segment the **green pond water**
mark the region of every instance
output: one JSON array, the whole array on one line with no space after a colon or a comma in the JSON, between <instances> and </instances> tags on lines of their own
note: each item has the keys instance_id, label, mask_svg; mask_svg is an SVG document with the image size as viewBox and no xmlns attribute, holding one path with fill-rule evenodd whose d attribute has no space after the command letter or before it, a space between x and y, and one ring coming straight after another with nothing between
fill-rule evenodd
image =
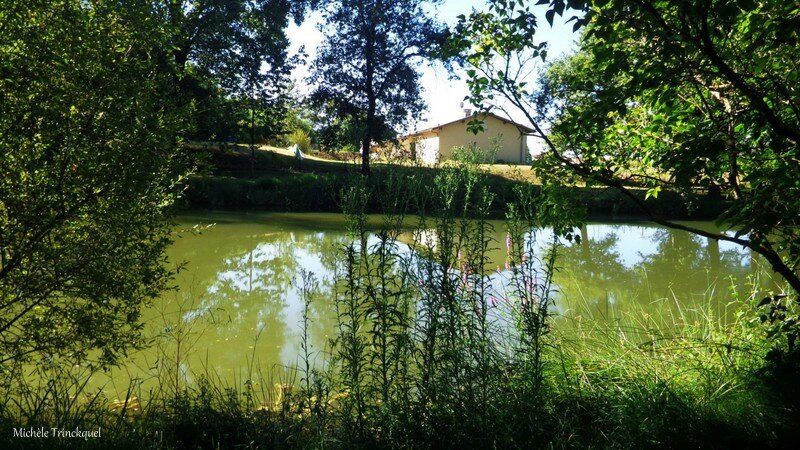
<instances>
[{"instance_id":1,"label":"green pond water","mask_svg":"<svg viewBox=\"0 0 800 450\"><path fill-rule=\"evenodd\" d=\"M154 383L157 370L191 384L203 372L231 384L241 383L255 372L279 381L288 376L286 368L298 364L303 306L300 295L301 271L314 272L320 291L311 304L309 333L313 352L319 355L335 330L335 312L329 294L333 286L336 252L349 242L343 216L334 214L214 213L194 213L179 218L175 242L168 255L172 264L185 263L175 280L176 289L166 293L144 312L147 333L153 340L152 348L131 355L129 364L95 378L92 383L116 396L126 391L131 380L138 380L145 389ZM710 305L722 321L731 310L731 277L742 284L750 277L766 274L759 258L746 249L645 223L592 223L581 229L582 243L567 243L561 248L555 278L554 326L568 331L576 322L603 323L637 315L669 323L680 318L690 320L697 311ZM505 270L505 225L500 221L493 223L495 229L488 271L501 284ZM550 243L549 233L545 230L536 233L540 250ZM713 224L695 223L699 227L713 228ZM412 250L403 242L403 252ZM411 242L411 229L406 240Z\"/></svg>"}]
</instances>

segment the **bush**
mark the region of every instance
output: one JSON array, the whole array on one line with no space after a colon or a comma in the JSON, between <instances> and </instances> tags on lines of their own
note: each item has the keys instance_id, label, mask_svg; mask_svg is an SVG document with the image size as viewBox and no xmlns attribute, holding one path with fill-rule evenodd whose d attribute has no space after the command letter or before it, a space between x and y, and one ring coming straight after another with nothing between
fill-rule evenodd
<instances>
[{"instance_id":1,"label":"bush","mask_svg":"<svg viewBox=\"0 0 800 450\"><path fill-rule=\"evenodd\" d=\"M296 130L290 135L289 140L293 145L297 145L302 152L308 152L312 146L312 142L311 138L307 132L301 129Z\"/></svg>"}]
</instances>

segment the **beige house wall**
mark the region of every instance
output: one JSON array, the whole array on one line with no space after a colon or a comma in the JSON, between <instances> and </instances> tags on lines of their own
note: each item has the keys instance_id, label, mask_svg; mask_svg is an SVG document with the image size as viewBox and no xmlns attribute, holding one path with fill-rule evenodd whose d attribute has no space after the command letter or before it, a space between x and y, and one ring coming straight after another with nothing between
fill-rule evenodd
<instances>
[{"instance_id":1,"label":"beige house wall","mask_svg":"<svg viewBox=\"0 0 800 450\"><path fill-rule=\"evenodd\" d=\"M408 138L401 141L401 144L410 156L412 142L421 142L438 136L438 151L440 160L452 158L454 147L474 145L487 152L497 146L493 162L502 162L515 164L520 163L524 164L528 162L528 154L527 141L516 126L491 116L481 118L484 122L484 131L476 135L468 131L467 127L472 118L468 117L457 122L445 125ZM417 153L417 159L423 156Z\"/></svg>"},{"instance_id":2,"label":"beige house wall","mask_svg":"<svg viewBox=\"0 0 800 450\"><path fill-rule=\"evenodd\" d=\"M505 123L493 116L483 117L484 125L484 131L474 134L468 131L467 127L472 118L466 118L460 121L441 128L439 132L441 158L446 159L451 158L453 147L474 145L487 152L493 149L495 142L498 146L493 162L520 163L526 163L525 156L527 149L524 145L526 141L516 126L511 124Z\"/></svg>"}]
</instances>

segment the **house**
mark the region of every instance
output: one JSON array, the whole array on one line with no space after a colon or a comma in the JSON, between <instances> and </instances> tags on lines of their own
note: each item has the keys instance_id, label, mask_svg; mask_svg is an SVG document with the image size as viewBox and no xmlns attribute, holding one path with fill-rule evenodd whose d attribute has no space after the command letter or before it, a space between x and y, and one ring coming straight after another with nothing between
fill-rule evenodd
<instances>
[{"instance_id":1,"label":"house","mask_svg":"<svg viewBox=\"0 0 800 450\"><path fill-rule=\"evenodd\" d=\"M455 147L475 145L489 154L495 150L491 162L515 164L526 164L530 162L530 152L527 142L527 137L533 133L533 129L492 113L472 115L471 110L465 109L465 116L456 120L400 137L399 142L404 153L416 159L429 163L451 158ZM474 118L483 122L483 131L475 134L467 130L469 124Z\"/></svg>"}]
</instances>

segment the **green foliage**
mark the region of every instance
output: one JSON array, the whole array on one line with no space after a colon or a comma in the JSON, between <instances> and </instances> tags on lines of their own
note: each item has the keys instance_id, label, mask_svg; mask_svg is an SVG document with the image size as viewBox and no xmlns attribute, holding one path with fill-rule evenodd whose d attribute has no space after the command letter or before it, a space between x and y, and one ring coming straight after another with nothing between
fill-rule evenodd
<instances>
[{"instance_id":1,"label":"green foliage","mask_svg":"<svg viewBox=\"0 0 800 450\"><path fill-rule=\"evenodd\" d=\"M257 143L264 138L274 138L283 132L282 124L286 111L290 84L289 73L298 61L288 57L289 41L285 31L291 19L300 20L308 7L316 7L317 0L259 0L246 2L237 0L152 1L152 6L168 38L164 46L157 49L160 54L159 69L173 77L179 89L177 96L181 101L196 106L192 119L194 129L189 136L194 139L222 141L232 137L244 141L249 141L253 132ZM251 115L253 111L260 117L256 120L258 128L252 132Z\"/></svg>"},{"instance_id":2,"label":"green foliage","mask_svg":"<svg viewBox=\"0 0 800 450\"><path fill-rule=\"evenodd\" d=\"M741 310L723 320L714 315L719 299L710 294L705 305L664 319L633 311L608 324L552 317L556 326L541 336L539 352L543 374L539 388L524 354L533 355L532 341L515 348L498 347L504 354L491 351L492 340L506 337L508 328L488 320L494 333L488 345L481 345L480 321L470 302L457 308L456 334L451 334L444 302L436 295L423 300L442 307L435 338L431 327L407 322L407 312L394 308L402 303L378 291L355 295L363 300L363 377L360 387L378 398L364 397L361 435L355 423L353 391L344 391L338 372L342 362L338 359L297 367L297 374L273 378L252 366L233 384L225 384L215 373L193 373L194 383L177 382L170 372L158 372L161 389L144 397L134 383L123 400L115 401L82 390L82 369L55 364L48 367L40 384L20 383L0 399L0 422L5 426L34 426L91 429L102 425L102 439L68 440L69 448L174 448L178 447L383 448L547 448L560 447L649 448L724 448L739 447L784 448L796 434L795 421L786 415L784 397L770 397L781 392L773 382L754 377L769 346L748 322L752 312ZM298 281L306 308L332 299L319 297L313 276L304 272ZM408 358L423 351L422 342L434 342L435 368L426 372L421 360ZM373 264L371 271L355 274L363 286L381 287L380 268ZM160 360L174 359L172 346L185 346L186 333L165 344ZM382 348L395 348L405 353L394 353L385 368L373 364L372 357L380 357ZM27 440L23 448L52 448L52 440ZM458 273L452 277L457 298L462 289L473 292ZM397 327L384 338L375 334L388 320ZM10 433L0 439L7 448L20 447ZM384 371L390 380L387 403L382 399ZM398 267L392 273L397 276L410 267ZM420 383L425 372L433 385ZM521 305L520 299L511 295L509 303ZM437 281L425 289L436 290ZM796 379L786 379L781 389ZM26 413L17 417L22 404ZM340 288L349 282L340 278Z\"/></svg>"},{"instance_id":3,"label":"green foliage","mask_svg":"<svg viewBox=\"0 0 800 450\"><path fill-rule=\"evenodd\" d=\"M129 346L141 346L139 309L168 285L169 268L163 257L170 231L165 216L176 197L183 163L178 159L176 134L181 130L184 111L169 102L173 93L169 80L157 71L152 49L165 45L166 36L148 8L131 5L122 13L114 2L66 0L2 3L0 10L4 31L0 35L0 284L0 363L4 369L48 356L85 360L91 353L94 365L114 364Z\"/></svg>"},{"instance_id":4,"label":"green foliage","mask_svg":"<svg viewBox=\"0 0 800 450\"><path fill-rule=\"evenodd\" d=\"M195 128L188 137L195 140L214 142L222 142L232 140L243 140L239 128L239 123L243 115L240 102L220 95L210 95L205 100L194 103L196 109L194 116L196 121Z\"/></svg>"},{"instance_id":5,"label":"green foliage","mask_svg":"<svg viewBox=\"0 0 800 450\"><path fill-rule=\"evenodd\" d=\"M302 131L311 137L316 141L316 133L314 130L314 120L313 115L309 109L298 100L295 92L290 92L287 106L287 110L281 125L281 133L273 142L279 146L287 146L291 143L288 138L291 134L298 131Z\"/></svg>"},{"instance_id":6,"label":"green foliage","mask_svg":"<svg viewBox=\"0 0 800 450\"><path fill-rule=\"evenodd\" d=\"M184 203L193 208L255 208L279 211L339 211L335 193L346 183L344 177L306 173L300 175L266 176L254 179L247 179L231 177L212 177L194 178L189 180Z\"/></svg>"},{"instance_id":7,"label":"green foliage","mask_svg":"<svg viewBox=\"0 0 800 450\"><path fill-rule=\"evenodd\" d=\"M495 197L488 189L487 175L465 157L464 162L442 168L433 181L392 171L383 182L379 207L383 214L382 226L374 233L367 229L365 211L375 193L361 176L343 191L342 202L354 240L343 252L336 300L339 327L334 361L346 398L341 400L342 441L347 446L389 446L451 448L468 444L477 447L525 445L537 423L514 419L509 414L522 404L532 414L537 411L544 378L543 352L549 314L551 259L544 266L532 255L535 242L530 229L537 208L517 206L509 233L509 272L504 275L488 269L488 252L498 244L490 237L494 227L488 222ZM523 203L540 201L540 192L528 191ZM424 214L416 219L404 217L411 205ZM412 253L399 244L411 239ZM407 231L407 220L414 220L413 231Z\"/></svg>"},{"instance_id":8,"label":"green foliage","mask_svg":"<svg viewBox=\"0 0 800 450\"><path fill-rule=\"evenodd\" d=\"M193 130L186 136L194 141L217 142L229 142L250 143L251 139L257 144L270 140L276 140L280 134L285 132L286 128L283 106L244 97L230 97L214 94L202 100L193 102L194 107L193 118Z\"/></svg>"},{"instance_id":9,"label":"green foliage","mask_svg":"<svg viewBox=\"0 0 800 450\"><path fill-rule=\"evenodd\" d=\"M800 313L797 303L789 301L786 295L780 294L776 294L763 298L757 305L759 309L759 320L766 329L767 334L771 339L780 336L785 336L786 340L786 346L785 350L789 355L798 356L793 354L800 353L800 349L798 349L797 342L800 337Z\"/></svg>"},{"instance_id":10,"label":"green foliage","mask_svg":"<svg viewBox=\"0 0 800 450\"><path fill-rule=\"evenodd\" d=\"M554 14L562 14L567 6L586 11L576 24L587 24L578 54L551 64L538 89L523 79L536 58L544 58L545 44L536 41L536 17L523 2L491 1L488 13L475 13L460 23L457 43L477 42L466 51L473 102L493 104L493 98L505 98L526 115L551 151L549 157L539 163L541 176L572 182L598 183L618 189L658 223L745 246L763 255L798 293L800 286L797 269L800 262L798 226L797 179L793 174L800 133L800 98L793 87L800 76L796 66L798 35L792 21L799 11L796 4L776 1L703 2L695 4L666 1L642 1L550 2L546 17L551 23ZM665 220L648 201L667 190L689 193L704 190L729 200L729 208L716 219L738 231L735 236L712 234ZM647 188L644 202L633 197L631 185Z\"/></svg>"},{"instance_id":11,"label":"green foliage","mask_svg":"<svg viewBox=\"0 0 800 450\"><path fill-rule=\"evenodd\" d=\"M787 439L787 422L780 420L763 403L769 394L755 375L769 344L747 320L752 313L746 306L732 314L726 307L724 316L718 317L714 312L720 305L710 290L705 303L696 310L682 310L677 316L663 317L632 310L617 318L613 324L601 325L581 318L557 325L560 360L570 375L559 381L557 391L576 402L574 406L566 406L563 422L568 429L581 423L588 428L579 446L590 446L602 442L617 448L666 447L692 447L715 448L759 446L780 447L782 439ZM602 437L588 429L603 429Z\"/></svg>"},{"instance_id":12,"label":"green foliage","mask_svg":"<svg viewBox=\"0 0 800 450\"><path fill-rule=\"evenodd\" d=\"M318 132L321 149L329 151L340 151L356 153L360 150L360 141L365 131L363 125L356 117L349 116L343 117L333 117L322 125ZM325 118L319 118L324 121Z\"/></svg>"},{"instance_id":13,"label":"green foliage","mask_svg":"<svg viewBox=\"0 0 800 450\"><path fill-rule=\"evenodd\" d=\"M259 209L279 211L340 211L340 205L335 194L351 182L353 174L347 171L296 174L292 172L296 167L285 162L269 159L262 164L275 167L286 166L287 173L257 175L254 179L229 176L195 176L186 181L187 189L181 202L183 206L196 209L212 208L217 209ZM641 211L635 202L612 188L595 187L591 188L553 186L547 187L548 195L542 198L538 206L549 211L546 223L552 223L552 218L571 218L575 224L584 216L591 218L602 217L641 218ZM667 191L651 202L666 217L674 219L714 219L724 208L726 204L708 196L690 196L697 208L688 213L685 208L685 199L675 192ZM375 190L367 207L369 214L382 212L380 200L390 198L384 181L392 172L409 177L417 177L432 184L439 169L388 165L374 170L370 183ZM516 186L521 184L501 177L487 177L487 187L498 199L493 205L491 216L496 219L502 219L506 213L504 205L514 201ZM409 214L424 214L426 205L415 199L413 191L402 194L411 198ZM638 199L643 200L646 192L640 190L632 192ZM247 165L239 161L230 170L240 170ZM537 191L541 188L530 184L530 189Z\"/></svg>"},{"instance_id":14,"label":"green foliage","mask_svg":"<svg viewBox=\"0 0 800 450\"><path fill-rule=\"evenodd\" d=\"M307 132L303 130L296 130L289 136L289 142L299 147L301 151L306 152L310 150L312 145L311 138Z\"/></svg>"}]
</instances>

